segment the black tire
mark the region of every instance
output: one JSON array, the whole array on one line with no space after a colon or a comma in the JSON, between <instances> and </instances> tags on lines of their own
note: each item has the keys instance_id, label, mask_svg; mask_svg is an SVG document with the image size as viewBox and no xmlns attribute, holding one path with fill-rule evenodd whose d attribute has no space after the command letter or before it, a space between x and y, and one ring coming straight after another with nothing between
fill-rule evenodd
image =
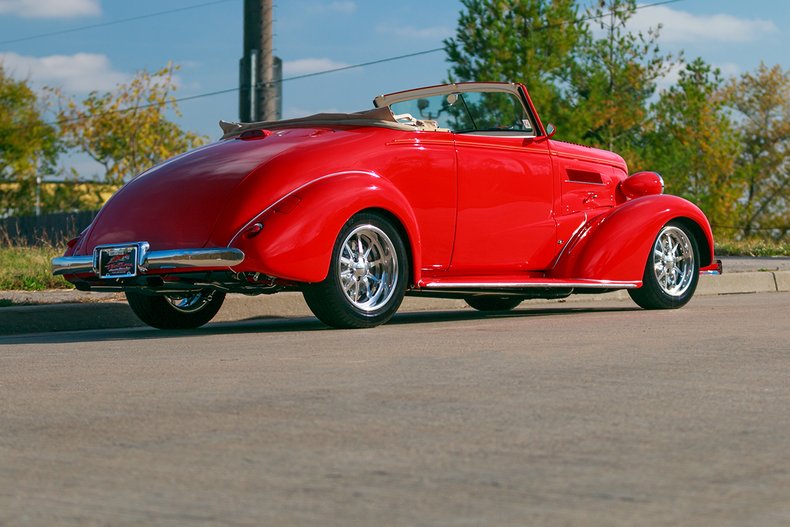
<instances>
[{"instance_id":1,"label":"black tire","mask_svg":"<svg viewBox=\"0 0 790 527\"><path fill-rule=\"evenodd\" d=\"M643 284L641 288L628 290L629 295L640 306L645 309L674 309L682 307L693 297L699 279L700 255L697 242L692 232L681 221L671 221L662 227L653 244L645 266L643 277Z\"/></svg>"},{"instance_id":2,"label":"black tire","mask_svg":"<svg viewBox=\"0 0 790 527\"><path fill-rule=\"evenodd\" d=\"M130 291L126 292L127 300L131 308L138 318L148 325L160 329L191 329L199 327L207 323L217 314L225 299L225 292L208 289L178 297L174 295L149 295Z\"/></svg>"},{"instance_id":3,"label":"black tire","mask_svg":"<svg viewBox=\"0 0 790 527\"><path fill-rule=\"evenodd\" d=\"M476 310L485 312L504 311L508 311L514 309L524 300L522 297L510 296L481 295L477 296L472 296L465 298L467 304Z\"/></svg>"},{"instance_id":4,"label":"black tire","mask_svg":"<svg viewBox=\"0 0 790 527\"><path fill-rule=\"evenodd\" d=\"M359 213L351 218L340 231L334 245L327 277L322 282L306 285L303 289L303 295L312 312L324 323L335 328L371 328L387 322L394 314L402 302L409 274L409 263L405 246L401 234L388 219L373 213Z\"/></svg>"}]
</instances>

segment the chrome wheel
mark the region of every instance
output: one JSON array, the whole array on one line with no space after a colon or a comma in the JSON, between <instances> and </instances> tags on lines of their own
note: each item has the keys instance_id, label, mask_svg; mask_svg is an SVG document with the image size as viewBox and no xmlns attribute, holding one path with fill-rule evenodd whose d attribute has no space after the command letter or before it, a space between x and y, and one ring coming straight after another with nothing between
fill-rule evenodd
<instances>
[{"instance_id":1,"label":"chrome wheel","mask_svg":"<svg viewBox=\"0 0 790 527\"><path fill-rule=\"evenodd\" d=\"M684 220L673 220L662 227L657 236L645 263L642 287L628 290L629 295L637 304L646 309L674 309L685 305L692 297L696 289L699 277L700 254L696 239L688 222Z\"/></svg>"},{"instance_id":2,"label":"chrome wheel","mask_svg":"<svg viewBox=\"0 0 790 527\"><path fill-rule=\"evenodd\" d=\"M165 296L166 301L175 309L181 312L189 313L193 313L200 310L211 301L214 290L209 291L199 291L199 292L182 296L175 296L169 295Z\"/></svg>"},{"instance_id":3,"label":"chrome wheel","mask_svg":"<svg viewBox=\"0 0 790 527\"><path fill-rule=\"evenodd\" d=\"M313 313L324 323L336 328L370 328L387 322L398 309L406 291L410 264L402 232L390 217L373 212L360 212L349 219L339 232L334 244L326 278L320 282L304 285L302 290L305 300Z\"/></svg>"},{"instance_id":4,"label":"chrome wheel","mask_svg":"<svg viewBox=\"0 0 790 527\"><path fill-rule=\"evenodd\" d=\"M663 292L672 297L680 297L685 294L692 282L695 275L695 256L691 241L686 233L678 227L668 225L664 227L658 236L653 248L653 271L658 284Z\"/></svg>"},{"instance_id":5,"label":"chrome wheel","mask_svg":"<svg viewBox=\"0 0 790 527\"><path fill-rule=\"evenodd\" d=\"M387 303L393 295L398 278L398 260L396 251L392 241L381 229L373 225L366 224L358 226L351 231L342 243L337 266L341 288L348 301L356 308L364 312L374 311Z\"/></svg>"}]
</instances>

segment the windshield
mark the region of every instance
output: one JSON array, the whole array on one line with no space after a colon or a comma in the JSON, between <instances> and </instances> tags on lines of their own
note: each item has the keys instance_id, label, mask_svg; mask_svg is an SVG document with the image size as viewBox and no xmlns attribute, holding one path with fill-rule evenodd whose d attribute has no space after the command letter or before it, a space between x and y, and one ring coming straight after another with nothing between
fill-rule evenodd
<instances>
[{"instance_id":1,"label":"windshield","mask_svg":"<svg viewBox=\"0 0 790 527\"><path fill-rule=\"evenodd\" d=\"M406 123L417 120L426 121L435 121L439 128L458 133L493 132L507 132L533 135L534 129L519 99L509 92L459 92L414 99L393 103L390 108L398 121Z\"/></svg>"}]
</instances>

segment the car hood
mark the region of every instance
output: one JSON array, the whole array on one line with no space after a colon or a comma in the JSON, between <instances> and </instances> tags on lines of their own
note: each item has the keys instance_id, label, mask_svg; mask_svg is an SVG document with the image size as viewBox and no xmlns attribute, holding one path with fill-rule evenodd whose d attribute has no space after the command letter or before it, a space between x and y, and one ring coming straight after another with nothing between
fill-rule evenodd
<instances>
[{"instance_id":1,"label":"car hood","mask_svg":"<svg viewBox=\"0 0 790 527\"><path fill-rule=\"evenodd\" d=\"M104 244L145 241L155 250L226 245L230 240L227 235L242 225L254 211L259 211L276 199L313 177L315 171L330 168L326 162L319 167L312 163L309 171L305 166L305 152L317 152L317 158L325 160L335 157L321 154L341 148L344 142L365 140L366 135L347 130L316 128L284 130L250 138L225 139L178 156L152 168L125 185L107 202L75 249L75 254L91 254L95 246ZM211 237L215 231L222 234Z\"/></svg>"},{"instance_id":2,"label":"car hood","mask_svg":"<svg viewBox=\"0 0 790 527\"><path fill-rule=\"evenodd\" d=\"M550 147L553 152L563 155L569 156L588 161L609 165L622 170L624 174L627 174L627 168L624 159L619 155L613 152L583 145L554 140L550 141Z\"/></svg>"}]
</instances>

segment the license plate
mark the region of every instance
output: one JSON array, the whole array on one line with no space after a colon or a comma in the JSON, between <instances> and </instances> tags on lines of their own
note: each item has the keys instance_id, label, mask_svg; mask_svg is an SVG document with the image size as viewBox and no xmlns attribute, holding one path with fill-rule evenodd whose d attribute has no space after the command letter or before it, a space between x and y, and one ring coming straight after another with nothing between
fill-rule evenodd
<instances>
[{"instance_id":1,"label":"license plate","mask_svg":"<svg viewBox=\"0 0 790 527\"><path fill-rule=\"evenodd\" d=\"M95 257L96 269L101 279L114 278L122 278L133 277L137 275L138 250L138 245L130 245L128 246L97 247Z\"/></svg>"}]
</instances>

